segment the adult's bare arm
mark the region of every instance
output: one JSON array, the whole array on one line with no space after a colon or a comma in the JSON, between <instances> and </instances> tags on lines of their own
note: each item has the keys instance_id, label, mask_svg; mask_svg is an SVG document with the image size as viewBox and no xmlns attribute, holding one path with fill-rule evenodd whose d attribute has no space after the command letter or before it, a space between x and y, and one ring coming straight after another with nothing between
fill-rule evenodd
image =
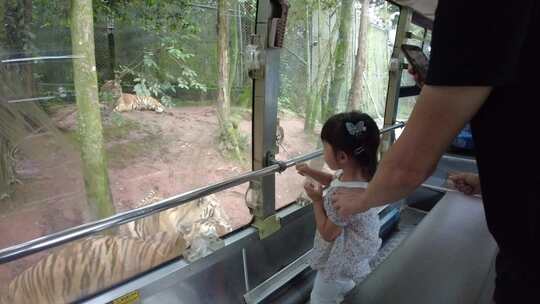
<instances>
[{"instance_id":1,"label":"adult's bare arm","mask_svg":"<svg viewBox=\"0 0 540 304\"><path fill-rule=\"evenodd\" d=\"M422 90L406 127L400 137L385 155L378 168L374 177L365 191L356 189L341 189L333 195L334 206L342 216L364 211L372 207L380 206L407 196L432 174L438 161L451 142L463 127L478 111L491 92L492 87L457 87L433 86L425 85Z\"/></svg>"}]
</instances>

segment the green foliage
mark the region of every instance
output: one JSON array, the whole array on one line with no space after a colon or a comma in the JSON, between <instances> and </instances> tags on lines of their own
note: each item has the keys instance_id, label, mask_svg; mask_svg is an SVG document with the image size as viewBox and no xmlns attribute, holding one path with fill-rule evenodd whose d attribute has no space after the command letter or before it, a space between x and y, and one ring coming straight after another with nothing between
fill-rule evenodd
<instances>
[{"instance_id":1,"label":"green foliage","mask_svg":"<svg viewBox=\"0 0 540 304\"><path fill-rule=\"evenodd\" d=\"M341 0L300 0L298 1L294 1L294 5L297 6L301 6L303 7L308 6L311 8L316 9L319 4L320 4L321 9L326 10L331 9L335 9L341 2Z\"/></svg>"},{"instance_id":2,"label":"green foliage","mask_svg":"<svg viewBox=\"0 0 540 304\"><path fill-rule=\"evenodd\" d=\"M251 139L249 135L242 133L239 128L239 123L251 117L251 111L240 108L233 108L229 119L220 130L217 139L218 148L225 157L242 162L248 161L248 151Z\"/></svg>"},{"instance_id":3,"label":"green foliage","mask_svg":"<svg viewBox=\"0 0 540 304\"><path fill-rule=\"evenodd\" d=\"M186 17L191 11L189 4L192 2L189 0L123 0L115 2L111 5L104 9L114 16L117 21L123 23L130 23L158 36L168 36L172 33L176 32L195 31L195 27L188 21ZM100 1L104 3L109 1Z\"/></svg>"},{"instance_id":4,"label":"green foliage","mask_svg":"<svg viewBox=\"0 0 540 304\"><path fill-rule=\"evenodd\" d=\"M280 94L278 97L278 104L280 109L285 110L291 111L297 113L302 113L302 109L298 107L298 103L296 101L298 97L298 91L295 82L290 81L287 74L281 74L281 87Z\"/></svg>"},{"instance_id":5,"label":"green foliage","mask_svg":"<svg viewBox=\"0 0 540 304\"><path fill-rule=\"evenodd\" d=\"M163 44L165 52L159 52L162 50L145 50L142 61L133 68L126 66L121 66L119 73L122 75L132 75L135 84L134 89L137 95L142 96L154 96L160 98L162 103L167 106L172 106L172 101L171 94L176 93L177 89L194 89L206 91L206 86L197 81L197 73L188 66L185 61L194 55L187 53L176 47L170 39L162 39L168 41L172 44L166 45ZM170 67L166 69L157 62L161 60L164 63L171 63L174 68L174 73Z\"/></svg>"},{"instance_id":6,"label":"green foliage","mask_svg":"<svg viewBox=\"0 0 540 304\"><path fill-rule=\"evenodd\" d=\"M218 149L222 152L224 156L240 161L245 161L246 159L245 154L246 150L249 145L249 139L247 135L242 134L238 128L238 123L231 119L226 121L220 131L218 137Z\"/></svg>"},{"instance_id":7,"label":"green foliage","mask_svg":"<svg viewBox=\"0 0 540 304\"><path fill-rule=\"evenodd\" d=\"M252 87L250 86L245 86L239 96L238 96L234 105L236 105L243 108L249 108L251 104L252 98Z\"/></svg>"},{"instance_id":8,"label":"green foliage","mask_svg":"<svg viewBox=\"0 0 540 304\"><path fill-rule=\"evenodd\" d=\"M116 101L114 97L115 97L113 92L107 91L100 91L99 94L99 100L104 104L109 107L113 107L115 105Z\"/></svg>"},{"instance_id":9,"label":"green foliage","mask_svg":"<svg viewBox=\"0 0 540 304\"><path fill-rule=\"evenodd\" d=\"M71 1L49 0L32 0L33 10L33 16L34 24L40 25L38 26L43 29L58 28L69 28L71 23L70 24L70 19ZM101 1L94 1L94 6L99 5Z\"/></svg>"},{"instance_id":10,"label":"green foliage","mask_svg":"<svg viewBox=\"0 0 540 304\"><path fill-rule=\"evenodd\" d=\"M111 115L111 120L112 124L118 127L122 127L126 122L125 118L119 113L115 112L112 112Z\"/></svg>"},{"instance_id":11,"label":"green foliage","mask_svg":"<svg viewBox=\"0 0 540 304\"><path fill-rule=\"evenodd\" d=\"M3 6L3 20L5 41L1 41L5 43L4 47L8 47L17 52L33 53L36 49L34 43L36 36L32 31L30 20L25 20L26 11L33 9L30 7L25 7L23 1L17 1L9 0L4 2Z\"/></svg>"},{"instance_id":12,"label":"green foliage","mask_svg":"<svg viewBox=\"0 0 540 304\"><path fill-rule=\"evenodd\" d=\"M122 76L129 76L133 79L135 94L143 96L153 96L160 99L165 106L173 106L172 98L178 89L192 89L206 91L206 85L198 81L198 73L190 67L188 60L194 56L182 46L188 44L198 39L195 35L198 29L188 20L189 6L189 1L131 1L118 3L109 11L119 21L125 24L136 22L134 26L140 27L147 35L157 38L157 43L144 46L142 58L134 64L121 66L118 72Z\"/></svg>"}]
</instances>

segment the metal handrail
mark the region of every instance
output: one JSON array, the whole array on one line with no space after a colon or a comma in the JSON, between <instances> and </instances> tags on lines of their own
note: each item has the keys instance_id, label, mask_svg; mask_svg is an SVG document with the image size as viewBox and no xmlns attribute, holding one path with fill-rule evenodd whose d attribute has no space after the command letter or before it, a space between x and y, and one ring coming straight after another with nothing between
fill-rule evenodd
<instances>
[{"instance_id":1,"label":"metal handrail","mask_svg":"<svg viewBox=\"0 0 540 304\"><path fill-rule=\"evenodd\" d=\"M51 100L56 98L56 96L47 96L43 97L27 98L22 99L8 100L7 103L14 103L29 102L42 101L46 101Z\"/></svg>"},{"instance_id":2,"label":"metal handrail","mask_svg":"<svg viewBox=\"0 0 540 304\"><path fill-rule=\"evenodd\" d=\"M48 56L28 57L23 58L7 59L1 60L0 62L5 64L10 63L22 63L36 61L54 60L69 59L79 59L84 58L83 56L71 55L61 55L59 56Z\"/></svg>"},{"instance_id":3,"label":"metal handrail","mask_svg":"<svg viewBox=\"0 0 540 304\"><path fill-rule=\"evenodd\" d=\"M279 164L274 164L259 170L244 173L238 176L216 183L189 191L152 204L120 213L107 218L70 228L29 241L0 250L0 264L4 264L11 261L73 241L94 234L149 216L168 209L174 208L199 198L234 187L249 181L279 172L282 168ZM318 150L313 152L293 158L284 162L287 168L291 167L299 163L307 161L318 157L322 155L322 150ZM381 130L381 134L399 128L404 127L405 123L401 122L395 125L385 128Z\"/></svg>"}]
</instances>

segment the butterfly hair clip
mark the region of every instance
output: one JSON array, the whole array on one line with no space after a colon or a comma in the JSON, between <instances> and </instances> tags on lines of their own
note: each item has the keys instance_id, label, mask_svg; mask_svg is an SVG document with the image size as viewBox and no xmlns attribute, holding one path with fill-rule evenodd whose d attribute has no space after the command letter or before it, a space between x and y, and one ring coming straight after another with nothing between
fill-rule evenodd
<instances>
[{"instance_id":1,"label":"butterfly hair clip","mask_svg":"<svg viewBox=\"0 0 540 304\"><path fill-rule=\"evenodd\" d=\"M364 121L359 121L359 122L355 124L351 122L346 122L345 124L346 128L350 135L354 136L358 136L360 135L367 130L367 126L366 128Z\"/></svg>"}]
</instances>

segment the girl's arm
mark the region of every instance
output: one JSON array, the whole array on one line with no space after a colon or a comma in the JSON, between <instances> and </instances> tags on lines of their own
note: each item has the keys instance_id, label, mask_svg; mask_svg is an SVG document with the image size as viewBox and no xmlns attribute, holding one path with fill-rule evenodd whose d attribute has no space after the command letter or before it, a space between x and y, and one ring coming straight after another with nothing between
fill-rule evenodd
<instances>
[{"instance_id":1,"label":"girl's arm","mask_svg":"<svg viewBox=\"0 0 540 304\"><path fill-rule=\"evenodd\" d=\"M328 217L324 209L323 204L322 189L316 186L312 183L307 183L303 186L308 196L312 199L317 230L321 236L325 241L330 242L334 241L342 232L342 228L333 223Z\"/></svg>"},{"instance_id":2,"label":"girl's arm","mask_svg":"<svg viewBox=\"0 0 540 304\"><path fill-rule=\"evenodd\" d=\"M316 170L312 168L308 165L304 163L303 163L296 165L297 172L301 175L310 177L316 181L320 184L326 187L326 186L330 185L331 182L334 176L330 174L322 171Z\"/></svg>"},{"instance_id":3,"label":"girl's arm","mask_svg":"<svg viewBox=\"0 0 540 304\"><path fill-rule=\"evenodd\" d=\"M367 189L340 189L333 196L334 206L342 216L354 214L404 198L411 193L425 180L430 176L435 169L439 160L449 145L463 127L479 110L491 92L492 87L472 86L467 87L455 86L434 86L424 85L405 129L399 138L384 156L378 167L376 172Z\"/></svg>"}]
</instances>

